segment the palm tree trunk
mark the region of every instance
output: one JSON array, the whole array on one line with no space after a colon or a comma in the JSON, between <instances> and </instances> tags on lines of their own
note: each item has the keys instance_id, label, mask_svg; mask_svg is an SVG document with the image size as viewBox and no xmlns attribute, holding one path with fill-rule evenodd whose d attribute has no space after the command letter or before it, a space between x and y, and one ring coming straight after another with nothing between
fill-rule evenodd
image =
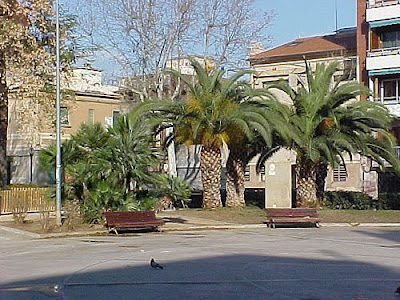
<instances>
[{"instance_id":1,"label":"palm tree trunk","mask_svg":"<svg viewBox=\"0 0 400 300\"><path fill-rule=\"evenodd\" d=\"M7 139L8 117L8 93L6 79L6 63L4 53L0 52L0 186L3 186L7 184L7 158L6 153Z\"/></svg>"},{"instance_id":2,"label":"palm tree trunk","mask_svg":"<svg viewBox=\"0 0 400 300\"><path fill-rule=\"evenodd\" d=\"M298 160L296 166L296 177L297 175L296 181L297 185L296 202L296 207L316 207L318 203L315 166L312 162L307 160L305 161Z\"/></svg>"},{"instance_id":3,"label":"palm tree trunk","mask_svg":"<svg viewBox=\"0 0 400 300\"><path fill-rule=\"evenodd\" d=\"M208 209L214 209L222 206L220 190L221 163L221 153L219 148L215 147L202 146L200 157L200 165L201 175L203 187L203 208Z\"/></svg>"},{"instance_id":4,"label":"palm tree trunk","mask_svg":"<svg viewBox=\"0 0 400 300\"><path fill-rule=\"evenodd\" d=\"M319 206L323 202L325 195L325 185L326 179L328 172L328 165L325 163L319 163L316 168L316 191L317 195L318 203Z\"/></svg>"},{"instance_id":5,"label":"palm tree trunk","mask_svg":"<svg viewBox=\"0 0 400 300\"><path fill-rule=\"evenodd\" d=\"M226 190L227 194L226 207L233 208L241 208L245 207L245 201L244 197L245 187L244 168L244 164L239 152L232 149L230 153L227 161L226 170Z\"/></svg>"}]
</instances>

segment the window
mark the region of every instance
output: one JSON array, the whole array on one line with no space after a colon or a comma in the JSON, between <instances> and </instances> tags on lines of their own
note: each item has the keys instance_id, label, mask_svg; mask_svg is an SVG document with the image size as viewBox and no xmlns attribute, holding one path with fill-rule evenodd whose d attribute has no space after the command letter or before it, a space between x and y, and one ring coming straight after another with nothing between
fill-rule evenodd
<instances>
[{"instance_id":1,"label":"window","mask_svg":"<svg viewBox=\"0 0 400 300\"><path fill-rule=\"evenodd\" d=\"M244 172L245 181L250 181L250 166L246 166Z\"/></svg>"},{"instance_id":2,"label":"window","mask_svg":"<svg viewBox=\"0 0 400 300\"><path fill-rule=\"evenodd\" d=\"M400 92L400 79L391 79L387 80L382 80L381 83L380 98L383 102L390 103L397 103L399 102Z\"/></svg>"},{"instance_id":3,"label":"window","mask_svg":"<svg viewBox=\"0 0 400 300\"><path fill-rule=\"evenodd\" d=\"M94 123L94 109L89 109L88 112L88 125L93 125Z\"/></svg>"},{"instance_id":4,"label":"window","mask_svg":"<svg viewBox=\"0 0 400 300\"><path fill-rule=\"evenodd\" d=\"M269 86L279 84L279 83L287 81L283 79L279 80L269 81L266 81L262 82L263 88L268 88Z\"/></svg>"},{"instance_id":5,"label":"window","mask_svg":"<svg viewBox=\"0 0 400 300\"><path fill-rule=\"evenodd\" d=\"M345 182L347 179L347 171L344 164L341 164L333 170L333 181L338 182Z\"/></svg>"},{"instance_id":6,"label":"window","mask_svg":"<svg viewBox=\"0 0 400 300\"><path fill-rule=\"evenodd\" d=\"M260 182L264 182L266 180L265 171L265 166L262 166L260 169L259 173L260 177L259 178Z\"/></svg>"},{"instance_id":7,"label":"window","mask_svg":"<svg viewBox=\"0 0 400 300\"><path fill-rule=\"evenodd\" d=\"M70 125L69 120L69 115L68 108L66 107L60 107L60 124L63 126L68 126Z\"/></svg>"},{"instance_id":8,"label":"window","mask_svg":"<svg viewBox=\"0 0 400 300\"><path fill-rule=\"evenodd\" d=\"M382 32L381 37L383 48L391 48L400 47L400 31L385 31L387 32Z\"/></svg>"},{"instance_id":9,"label":"window","mask_svg":"<svg viewBox=\"0 0 400 300\"><path fill-rule=\"evenodd\" d=\"M116 124L118 119L120 115L120 112L118 111L113 111L113 116L112 114L113 122L113 127L114 125L115 124Z\"/></svg>"},{"instance_id":10,"label":"window","mask_svg":"<svg viewBox=\"0 0 400 300\"><path fill-rule=\"evenodd\" d=\"M357 60L355 59L348 59L344 61L344 74L345 80L349 80L348 81L352 80L356 80L357 68Z\"/></svg>"}]
</instances>

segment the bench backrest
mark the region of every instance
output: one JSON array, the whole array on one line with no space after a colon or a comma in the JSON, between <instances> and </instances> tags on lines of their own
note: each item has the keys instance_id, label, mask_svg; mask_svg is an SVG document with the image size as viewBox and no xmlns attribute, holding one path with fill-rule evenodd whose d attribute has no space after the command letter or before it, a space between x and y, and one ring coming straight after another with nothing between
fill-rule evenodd
<instances>
[{"instance_id":1,"label":"bench backrest","mask_svg":"<svg viewBox=\"0 0 400 300\"><path fill-rule=\"evenodd\" d=\"M317 218L317 211L316 209L308 208L268 208L267 207L266 212L267 217L289 217L295 218L308 217Z\"/></svg>"},{"instance_id":2,"label":"bench backrest","mask_svg":"<svg viewBox=\"0 0 400 300\"><path fill-rule=\"evenodd\" d=\"M121 221L126 221L131 220L141 222L152 221L156 220L155 213L154 211L139 211L119 212L109 212L105 211L104 215L108 223L112 222L116 220Z\"/></svg>"}]
</instances>

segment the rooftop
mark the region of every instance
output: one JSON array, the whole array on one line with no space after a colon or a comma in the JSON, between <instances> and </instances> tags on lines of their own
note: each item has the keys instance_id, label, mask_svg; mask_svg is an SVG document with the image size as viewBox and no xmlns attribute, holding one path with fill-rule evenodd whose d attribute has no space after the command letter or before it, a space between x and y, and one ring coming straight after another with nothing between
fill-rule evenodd
<instances>
[{"instance_id":1,"label":"rooftop","mask_svg":"<svg viewBox=\"0 0 400 300\"><path fill-rule=\"evenodd\" d=\"M249 57L251 63L258 63L262 62L267 63L296 60L305 58L309 59L330 56L333 54L340 55L356 53L356 28L347 28L339 30L333 34L309 37L301 38L295 40L269 50L258 53Z\"/></svg>"}]
</instances>

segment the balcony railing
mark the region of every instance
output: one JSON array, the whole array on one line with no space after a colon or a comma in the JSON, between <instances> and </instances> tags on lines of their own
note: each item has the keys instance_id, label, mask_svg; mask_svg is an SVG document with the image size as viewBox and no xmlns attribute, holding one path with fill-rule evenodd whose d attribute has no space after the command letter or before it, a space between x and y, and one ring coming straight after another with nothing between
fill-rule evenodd
<instances>
[{"instance_id":1,"label":"balcony railing","mask_svg":"<svg viewBox=\"0 0 400 300\"><path fill-rule=\"evenodd\" d=\"M372 8L386 6L400 4L400 0L367 0L367 8Z\"/></svg>"},{"instance_id":2,"label":"balcony railing","mask_svg":"<svg viewBox=\"0 0 400 300\"><path fill-rule=\"evenodd\" d=\"M400 54L400 47L395 47L391 48L385 48L375 49L368 51L368 57L375 57L391 55L395 55Z\"/></svg>"}]
</instances>

